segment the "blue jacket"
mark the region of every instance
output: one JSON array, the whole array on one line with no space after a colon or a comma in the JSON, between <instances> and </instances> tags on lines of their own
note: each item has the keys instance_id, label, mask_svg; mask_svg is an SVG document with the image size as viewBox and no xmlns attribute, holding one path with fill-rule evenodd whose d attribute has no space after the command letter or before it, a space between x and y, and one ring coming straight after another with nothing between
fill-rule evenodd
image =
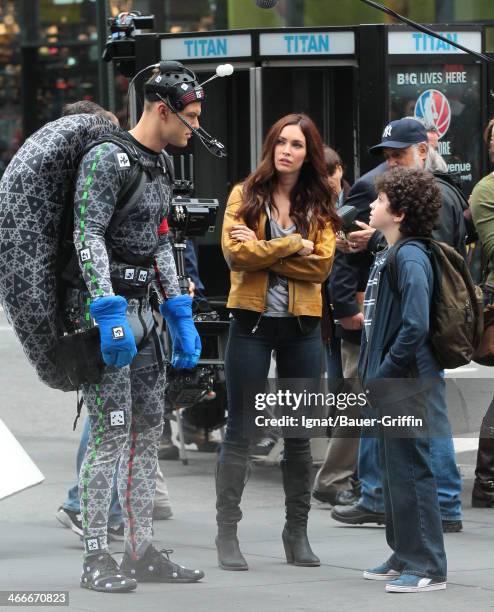
<instances>
[{"instance_id":1,"label":"blue jacket","mask_svg":"<svg viewBox=\"0 0 494 612\"><path fill-rule=\"evenodd\" d=\"M431 386L425 382L442 378L442 371L432 352L429 340L429 318L433 287L433 272L426 246L418 241L408 243L399 249L396 260L399 296L394 293L390 287L386 265L382 268L373 320L368 343L366 333L362 334L361 351L359 365L359 375L365 387L369 381L377 379L421 379L425 386Z\"/></svg>"}]
</instances>

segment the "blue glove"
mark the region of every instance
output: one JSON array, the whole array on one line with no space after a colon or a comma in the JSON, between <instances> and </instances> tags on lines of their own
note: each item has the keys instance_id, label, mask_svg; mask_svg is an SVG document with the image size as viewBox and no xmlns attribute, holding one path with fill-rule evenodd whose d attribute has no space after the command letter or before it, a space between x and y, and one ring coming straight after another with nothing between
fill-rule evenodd
<instances>
[{"instance_id":1,"label":"blue glove","mask_svg":"<svg viewBox=\"0 0 494 612\"><path fill-rule=\"evenodd\" d=\"M192 298L188 295L181 295L166 300L160 307L160 311L166 322L172 340L173 346L172 358L171 362L173 367L179 369L191 369L195 368L200 357L202 348L200 338L192 318Z\"/></svg>"},{"instance_id":2,"label":"blue glove","mask_svg":"<svg viewBox=\"0 0 494 612\"><path fill-rule=\"evenodd\" d=\"M101 350L104 361L106 365L112 365L120 368L130 364L137 353L137 349L133 333L126 316L127 308L127 301L121 296L106 296L95 300L90 306L90 311L91 315L99 326L100 334Z\"/></svg>"}]
</instances>

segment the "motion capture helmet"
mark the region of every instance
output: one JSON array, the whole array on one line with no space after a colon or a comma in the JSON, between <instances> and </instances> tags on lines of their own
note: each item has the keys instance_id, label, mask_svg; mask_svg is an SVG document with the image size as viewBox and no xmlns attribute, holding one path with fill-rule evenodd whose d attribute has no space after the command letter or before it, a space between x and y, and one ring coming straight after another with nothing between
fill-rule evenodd
<instances>
[{"instance_id":1,"label":"motion capture helmet","mask_svg":"<svg viewBox=\"0 0 494 612\"><path fill-rule=\"evenodd\" d=\"M164 61L159 63L159 70L145 83L144 90L145 98L150 101L157 101L161 99L166 99L174 112L180 112L190 103L196 101L201 101L205 99L205 94L203 88L199 85L195 73L179 62L175 61Z\"/></svg>"}]
</instances>

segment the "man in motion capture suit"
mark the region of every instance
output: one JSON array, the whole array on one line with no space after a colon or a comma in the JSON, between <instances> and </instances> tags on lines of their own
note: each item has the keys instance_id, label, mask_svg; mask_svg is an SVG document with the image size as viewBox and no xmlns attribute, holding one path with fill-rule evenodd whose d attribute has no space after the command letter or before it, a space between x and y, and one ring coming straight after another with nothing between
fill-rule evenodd
<instances>
[{"instance_id":1,"label":"man in motion capture suit","mask_svg":"<svg viewBox=\"0 0 494 612\"><path fill-rule=\"evenodd\" d=\"M104 368L101 384L84 385L82 389L91 424L91 429L87 452L80 471L79 486L85 553L81 586L98 591L119 592L135 590L138 582L196 582L204 576L203 571L186 569L167 558L170 551L159 551L152 546L152 520L156 478L158 446L163 424L165 378L162 343L157 333L149 296L154 291L173 341L172 365L177 368L194 368L199 358L201 346L192 318L192 299L187 295L181 295L171 246L164 230L171 197L171 182L162 150L168 144L184 148L198 123L204 93L193 74L177 62L158 72L144 85L145 107L139 123L128 133L123 134L125 144L111 141L97 143L84 156L78 170L74 202L74 246L84 282L68 291L65 313L75 330L98 324ZM107 527L113 477L116 470L120 500L125 521L125 550L120 568L108 551ZM129 175L134 172L141 178L133 196L121 207L122 189L130 184ZM180 120L179 113L189 125Z\"/></svg>"}]
</instances>

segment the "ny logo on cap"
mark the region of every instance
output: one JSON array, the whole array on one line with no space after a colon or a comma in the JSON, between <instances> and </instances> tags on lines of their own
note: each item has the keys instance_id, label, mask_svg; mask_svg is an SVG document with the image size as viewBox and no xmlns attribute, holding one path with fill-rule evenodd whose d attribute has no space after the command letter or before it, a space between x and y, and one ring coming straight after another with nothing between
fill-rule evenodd
<instances>
[{"instance_id":1,"label":"ny logo on cap","mask_svg":"<svg viewBox=\"0 0 494 612\"><path fill-rule=\"evenodd\" d=\"M392 131L392 125L388 125L384 130L382 138L387 138L391 137Z\"/></svg>"}]
</instances>

